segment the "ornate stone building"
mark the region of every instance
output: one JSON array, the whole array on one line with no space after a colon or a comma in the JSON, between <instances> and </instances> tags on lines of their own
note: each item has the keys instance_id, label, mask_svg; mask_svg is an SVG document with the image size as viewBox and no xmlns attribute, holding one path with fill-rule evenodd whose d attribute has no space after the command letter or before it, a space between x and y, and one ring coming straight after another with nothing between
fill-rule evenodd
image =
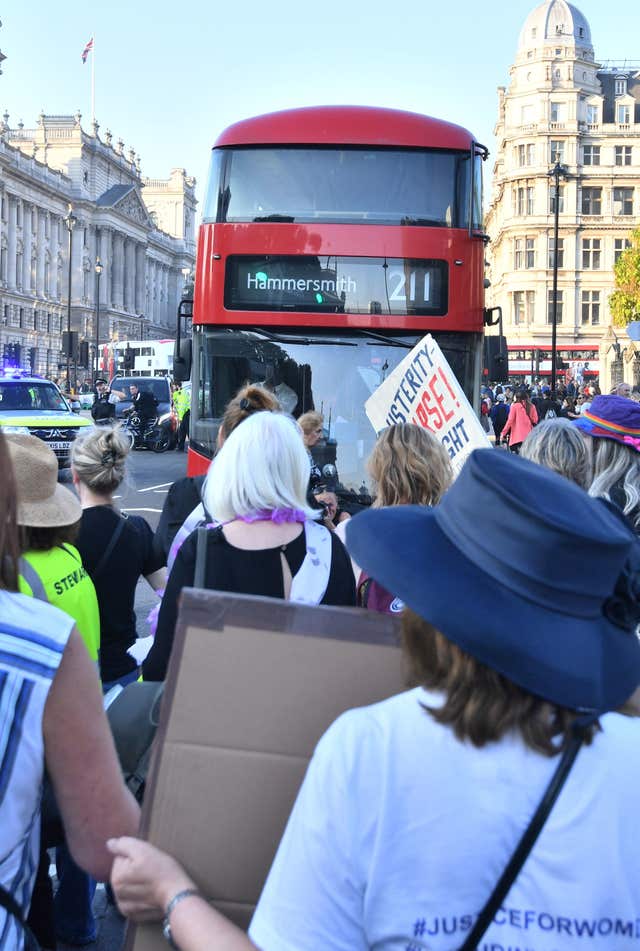
<instances>
[{"instance_id":1,"label":"ornate stone building","mask_svg":"<svg viewBox=\"0 0 640 951\"><path fill-rule=\"evenodd\" d=\"M509 86L499 88L499 112L495 131L497 146L492 196L486 224L491 240L488 250L491 284L487 302L502 306L508 344L519 344L527 354L549 350L553 299L554 231L554 185L549 173L557 161L566 168L567 177L560 180L558 260L558 348L577 347L576 354L600 351L600 372L607 384L611 361L616 357L616 333L631 364L635 350L624 333L611 327L608 299L614 288L613 266L640 219L640 64L596 64L589 25L579 9L563 0L546 0L529 15L521 31ZM628 380L633 377L630 366L623 369Z\"/></svg>"},{"instance_id":2,"label":"ornate stone building","mask_svg":"<svg viewBox=\"0 0 640 951\"><path fill-rule=\"evenodd\" d=\"M71 204L76 220L71 239L71 327L93 348L95 343L96 297L98 282L94 266L99 257L103 267L99 283L100 344L114 340L174 337L177 308L186 274L195 263L195 181L181 169L174 169L166 182L142 178L139 157L120 140L115 143L109 130L101 138L97 122L89 135L81 126L81 116L40 116L36 128L11 127L6 112L0 127L0 355L4 344L18 344L21 365L54 376L63 362L61 333L66 329L69 292L69 233L65 219Z\"/></svg>"}]
</instances>

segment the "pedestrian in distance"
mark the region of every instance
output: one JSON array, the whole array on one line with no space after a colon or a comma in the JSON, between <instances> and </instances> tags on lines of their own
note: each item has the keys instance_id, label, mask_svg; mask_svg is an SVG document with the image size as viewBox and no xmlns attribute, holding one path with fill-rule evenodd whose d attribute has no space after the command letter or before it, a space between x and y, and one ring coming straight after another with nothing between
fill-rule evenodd
<instances>
[{"instance_id":1,"label":"pedestrian in distance","mask_svg":"<svg viewBox=\"0 0 640 951\"><path fill-rule=\"evenodd\" d=\"M502 431L502 437L503 443L509 435L509 447L512 452L518 454L523 441L539 420L535 406L530 401L526 390L521 390L516 394L514 402L510 409L507 421Z\"/></svg>"},{"instance_id":2,"label":"pedestrian in distance","mask_svg":"<svg viewBox=\"0 0 640 951\"><path fill-rule=\"evenodd\" d=\"M91 412L92 418L97 425L102 425L114 421L116 416L116 403L125 398L125 392L116 390L109 387L106 379L100 377L95 380L95 397Z\"/></svg>"},{"instance_id":3,"label":"pedestrian in distance","mask_svg":"<svg viewBox=\"0 0 640 951\"><path fill-rule=\"evenodd\" d=\"M552 392L549 386L545 385L541 387L540 397L534 401L539 421L547 419L553 419L561 416L562 407L560 402Z\"/></svg>"},{"instance_id":4,"label":"pedestrian in distance","mask_svg":"<svg viewBox=\"0 0 640 951\"><path fill-rule=\"evenodd\" d=\"M490 416L495 436L495 446L499 447L503 430L508 418L509 410L504 393L496 394L496 402L490 411Z\"/></svg>"},{"instance_id":5,"label":"pedestrian in distance","mask_svg":"<svg viewBox=\"0 0 640 951\"><path fill-rule=\"evenodd\" d=\"M186 439L189 433L190 413L190 392L184 389L179 382L173 390L172 397L179 424L176 451L184 452Z\"/></svg>"},{"instance_id":6,"label":"pedestrian in distance","mask_svg":"<svg viewBox=\"0 0 640 951\"><path fill-rule=\"evenodd\" d=\"M146 519L135 515L127 516L117 511L113 496L124 479L130 444L118 427L98 427L81 434L73 443L71 458L72 478L80 499L82 515L77 543L85 567L95 586L100 612L101 633L100 672L105 692L117 683L123 686L139 677L138 663L128 652L137 639L136 618L134 606L136 587L139 579L143 576L154 590L165 586L166 574L163 558L153 550L153 532Z\"/></svg>"},{"instance_id":7,"label":"pedestrian in distance","mask_svg":"<svg viewBox=\"0 0 640 951\"><path fill-rule=\"evenodd\" d=\"M112 879L121 911L136 920L165 917L165 932L184 951L216 951L354 949L517 947L526 921L528 946L568 945L563 938L588 934L590 951L611 951L614 927L616 951L635 948L634 924L640 913L640 881L636 875L640 830L632 821L640 775L640 720L626 714L626 702L640 680L638 549L634 534L614 513L561 476L508 454L476 449L439 505L372 509L351 520L347 533L350 550L376 580L403 600L402 644L416 687L383 702L342 715L321 739L310 763L247 935L207 904L187 871L154 847L128 838L108 843L116 857ZM536 573L525 570L536 551Z\"/></svg>"},{"instance_id":8,"label":"pedestrian in distance","mask_svg":"<svg viewBox=\"0 0 640 951\"><path fill-rule=\"evenodd\" d=\"M291 417L281 413L259 412L248 417L230 433L210 467L203 491L203 503L216 527L194 531L177 553L162 601L153 645L143 664L144 680L164 680L172 647L180 593L184 587L192 587L197 576L201 576L200 586L211 589L280 598L310 604L354 605L355 601L354 578L346 551L335 533L316 523L321 510L311 508L307 501L309 463L298 425ZM200 554L198 559L199 532L201 541Z\"/></svg>"},{"instance_id":9,"label":"pedestrian in distance","mask_svg":"<svg viewBox=\"0 0 640 951\"><path fill-rule=\"evenodd\" d=\"M0 431L0 679L3 702L0 706L0 742L2 746L2 794L0 805L0 932L3 951L17 951L25 946L25 927L38 861L41 799L45 764L75 862L97 879L108 880L113 860L104 843L110 834L132 834L138 826L139 808L125 787L104 710L97 673L73 619L51 604L18 592L20 546L16 521L17 488L5 438Z\"/></svg>"},{"instance_id":10,"label":"pedestrian in distance","mask_svg":"<svg viewBox=\"0 0 640 951\"><path fill-rule=\"evenodd\" d=\"M595 396L589 408L582 411L579 418L573 421L586 440L590 450L591 466L588 489L590 495L604 498L618 506L634 527L640 534L640 404L628 398L616 395Z\"/></svg>"}]
</instances>

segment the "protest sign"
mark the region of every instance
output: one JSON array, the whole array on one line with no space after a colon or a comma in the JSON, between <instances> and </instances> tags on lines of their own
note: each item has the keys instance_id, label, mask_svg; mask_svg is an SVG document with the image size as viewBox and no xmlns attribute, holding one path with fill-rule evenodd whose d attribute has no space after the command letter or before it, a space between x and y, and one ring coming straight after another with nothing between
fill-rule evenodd
<instances>
[{"instance_id":1,"label":"protest sign","mask_svg":"<svg viewBox=\"0 0 640 951\"><path fill-rule=\"evenodd\" d=\"M375 702L402 691L405 685L399 646L399 621L394 617L352 608L312 607L273 599L185 589L182 598L142 816L141 835L179 860L193 877L203 895L241 927L247 928L315 745L331 723L345 710ZM164 946L159 922L128 928L126 951L151 951Z\"/></svg>"},{"instance_id":2,"label":"protest sign","mask_svg":"<svg viewBox=\"0 0 640 951\"><path fill-rule=\"evenodd\" d=\"M458 473L467 457L475 448L490 448L491 444L479 421L478 416L469 402L435 339L428 333L371 396L365 404L365 411L376 432L396 423L412 423L428 429L439 439L449 455L454 472Z\"/></svg>"}]
</instances>

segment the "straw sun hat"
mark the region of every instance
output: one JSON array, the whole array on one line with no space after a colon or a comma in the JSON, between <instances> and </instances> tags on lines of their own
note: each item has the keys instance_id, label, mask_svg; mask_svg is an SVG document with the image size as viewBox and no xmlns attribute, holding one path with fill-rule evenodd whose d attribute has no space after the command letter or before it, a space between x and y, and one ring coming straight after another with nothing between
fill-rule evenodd
<instances>
[{"instance_id":1,"label":"straw sun hat","mask_svg":"<svg viewBox=\"0 0 640 951\"><path fill-rule=\"evenodd\" d=\"M82 510L79 501L71 491L58 483L58 463L54 452L40 439L32 435L7 433L7 442L14 471L17 489L17 520L19 525L30 527L60 527L74 524L81 518Z\"/></svg>"}]
</instances>

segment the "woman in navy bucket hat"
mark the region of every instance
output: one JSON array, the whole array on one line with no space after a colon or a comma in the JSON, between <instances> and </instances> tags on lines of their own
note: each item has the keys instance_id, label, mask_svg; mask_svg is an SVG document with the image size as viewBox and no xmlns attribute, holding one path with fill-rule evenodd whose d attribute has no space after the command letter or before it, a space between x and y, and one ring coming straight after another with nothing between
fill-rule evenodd
<instances>
[{"instance_id":1,"label":"woman in navy bucket hat","mask_svg":"<svg viewBox=\"0 0 640 951\"><path fill-rule=\"evenodd\" d=\"M563 477L511 455L477 450L437 507L398 506L361 513L347 528L348 548L365 570L408 605L403 618L403 646L419 686L371 707L350 711L333 723L316 748L246 938L224 931L228 944L189 940L210 913L209 933L222 934L220 918L199 899L174 920L189 948L277 951L503 951L507 949L625 951L638 947L640 912L640 830L635 818L640 777L640 720L616 712L640 682L638 543L623 519ZM116 871L119 895L144 912L148 884L166 859L145 844L124 844ZM543 801L548 806L514 865L510 860ZM173 869L175 889L191 885ZM494 889L509 868L504 888Z\"/></svg>"}]
</instances>

